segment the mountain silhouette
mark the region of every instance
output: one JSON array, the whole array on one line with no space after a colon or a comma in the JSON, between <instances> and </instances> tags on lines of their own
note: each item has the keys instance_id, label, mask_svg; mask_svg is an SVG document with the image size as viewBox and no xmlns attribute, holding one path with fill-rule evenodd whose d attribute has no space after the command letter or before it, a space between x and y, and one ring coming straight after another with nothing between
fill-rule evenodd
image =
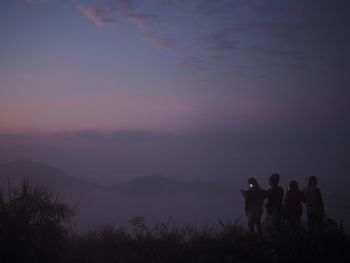
<instances>
[{"instance_id":1,"label":"mountain silhouette","mask_svg":"<svg viewBox=\"0 0 350 263\"><path fill-rule=\"evenodd\" d=\"M43 186L54 192L64 193L68 191L88 191L93 189L96 190L102 187L95 184L88 182L76 177L68 175L67 173L62 170L58 168L52 167L40 162L36 162L28 160L18 160L0 165L0 186L7 189L8 185L11 187L16 187L22 183L24 179L28 179L34 185Z\"/></svg>"},{"instance_id":2,"label":"mountain silhouette","mask_svg":"<svg viewBox=\"0 0 350 263\"><path fill-rule=\"evenodd\" d=\"M118 205L126 202L120 202L116 195L109 190L101 186L70 175L58 168L52 167L43 163L26 160L18 160L0 165L0 189L6 194L9 188L15 189L22 184L24 179L28 179L32 185L45 187L53 195L75 207L76 213L71 224L76 226L78 231L85 231L98 225L110 222L106 221L111 217L114 221L117 216ZM110 212L115 210L114 214Z\"/></svg>"},{"instance_id":3,"label":"mountain silhouette","mask_svg":"<svg viewBox=\"0 0 350 263\"><path fill-rule=\"evenodd\" d=\"M173 179L161 174L152 174L154 175L138 177L126 182L118 184L111 188L115 191L138 195L144 195L159 196L163 195L187 193L198 194L209 194L221 193L231 191L230 187L212 182L188 181L181 181Z\"/></svg>"},{"instance_id":4,"label":"mountain silhouette","mask_svg":"<svg viewBox=\"0 0 350 263\"><path fill-rule=\"evenodd\" d=\"M76 207L76 214L73 219L78 232L83 232L104 224L126 224L130 218L137 216L144 216L151 222L157 222L171 217L182 222L191 222L198 219L204 222L207 218L214 220L232 215L232 211L242 211L241 202L232 204L236 191L232 187L211 182L189 181L180 181L161 174L154 174L149 176L137 177L126 182L107 187L100 186L70 175L60 169L42 163L25 160L19 160L0 165L0 188L6 192L9 184L13 189L22 183L24 178L28 178L32 184L46 187L53 195L58 194L59 198Z\"/></svg>"}]
</instances>

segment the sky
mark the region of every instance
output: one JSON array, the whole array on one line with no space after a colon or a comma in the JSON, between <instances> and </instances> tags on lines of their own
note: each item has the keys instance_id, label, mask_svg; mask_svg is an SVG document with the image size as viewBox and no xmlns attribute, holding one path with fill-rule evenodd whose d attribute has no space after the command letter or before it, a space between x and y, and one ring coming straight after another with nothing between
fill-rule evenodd
<instances>
[{"instance_id":1,"label":"sky","mask_svg":"<svg viewBox=\"0 0 350 263\"><path fill-rule=\"evenodd\" d=\"M278 169L291 175L302 171L305 176L311 172L328 174L334 172L347 179L350 170L347 164L349 159L350 105L350 3L345 0L145 0L93 0L2 0L0 5L0 160L32 157L62 166L73 173L95 180L102 166L109 179L116 173L131 174L143 174L162 171L177 174L213 177L218 170L226 179L234 172L248 176L263 171L265 175ZM112 156L118 156L123 162L115 162ZM148 155L155 152L156 160Z\"/></svg>"},{"instance_id":2,"label":"sky","mask_svg":"<svg viewBox=\"0 0 350 263\"><path fill-rule=\"evenodd\" d=\"M219 131L263 128L267 125L277 126L296 125L317 121L327 125L347 114L349 94L350 51L349 4L345 1L295 1L171 0L106 0L84 1L42 0L6 0L1 3L1 26L0 65L1 97L0 130L6 132L24 132L33 131L50 132L94 129L107 131L122 130L142 130L160 132Z\"/></svg>"}]
</instances>

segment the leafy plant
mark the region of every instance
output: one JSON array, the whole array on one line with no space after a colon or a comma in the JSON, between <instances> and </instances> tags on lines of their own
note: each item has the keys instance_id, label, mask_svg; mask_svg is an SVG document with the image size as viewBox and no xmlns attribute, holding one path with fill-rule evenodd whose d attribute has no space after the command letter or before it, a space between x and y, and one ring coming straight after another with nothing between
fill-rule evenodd
<instances>
[{"instance_id":1,"label":"leafy plant","mask_svg":"<svg viewBox=\"0 0 350 263\"><path fill-rule=\"evenodd\" d=\"M45 188L37 186L32 186L29 180L23 180L22 185L18 188L13 189L9 186L6 195L2 190L0 193L0 244L2 251L1 256L3 262L59 262L63 255L63 246L68 234L64 224L73 216L74 210L67 204L56 197L54 198Z\"/></svg>"}]
</instances>

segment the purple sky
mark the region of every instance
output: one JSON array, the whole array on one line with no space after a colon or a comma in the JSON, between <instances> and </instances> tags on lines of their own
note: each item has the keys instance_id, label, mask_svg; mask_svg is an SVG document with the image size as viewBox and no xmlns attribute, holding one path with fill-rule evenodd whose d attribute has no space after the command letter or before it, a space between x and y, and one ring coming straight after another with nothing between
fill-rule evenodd
<instances>
[{"instance_id":1,"label":"purple sky","mask_svg":"<svg viewBox=\"0 0 350 263\"><path fill-rule=\"evenodd\" d=\"M139 0L26 0L2 0L0 5L0 163L20 158L38 160L64 169L71 174L95 181L114 182L131 177L161 173L180 178L201 178L245 182L247 177L256 176L266 184L268 176L274 172L280 172L285 186L289 179L297 178L303 185L310 174L320 176L321 184L329 183L328 178L347 192L350 169L350 90L350 4L348 0Z\"/></svg>"},{"instance_id":2,"label":"purple sky","mask_svg":"<svg viewBox=\"0 0 350 263\"><path fill-rule=\"evenodd\" d=\"M350 38L349 16L350 6L347 1L297 1L171 0L107 0L85 1L43 0L3 0L0 9L0 131L4 133L21 132L48 132L75 131L88 129L108 131L125 130L142 130L158 132L239 131L262 129L269 127L280 128L313 123L326 127L347 121L349 108Z\"/></svg>"}]
</instances>

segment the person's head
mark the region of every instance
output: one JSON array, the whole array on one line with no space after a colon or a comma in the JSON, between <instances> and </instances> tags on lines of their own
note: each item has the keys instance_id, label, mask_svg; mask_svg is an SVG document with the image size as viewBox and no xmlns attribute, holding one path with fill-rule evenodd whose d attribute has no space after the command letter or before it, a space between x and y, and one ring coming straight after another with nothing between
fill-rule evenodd
<instances>
[{"instance_id":1,"label":"person's head","mask_svg":"<svg viewBox=\"0 0 350 263\"><path fill-rule=\"evenodd\" d=\"M299 190L299 186L298 183L294 180L293 179L290 183L290 188L289 186L290 191L293 191L294 192Z\"/></svg>"},{"instance_id":2,"label":"person's head","mask_svg":"<svg viewBox=\"0 0 350 263\"><path fill-rule=\"evenodd\" d=\"M311 186L316 186L317 184L317 178L314 176L310 176L309 179L308 185Z\"/></svg>"},{"instance_id":3,"label":"person's head","mask_svg":"<svg viewBox=\"0 0 350 263\"><path fill-rule=\"evenodd\" d=\"M277 186L279 183L280 177L281 176L277 173L274 174L269 177L269 182L271 186Z\"/></svg>"},{"instance_id":4,"label":"person's head","mask_svg":"<svg viewBox=\"0 0 350 263\"><path fill-rule=\"evenodd\" d=\"M248 179L249 188L259 188L259 186L256 179L252 177Z\"/></svg>"}]
</instances>

